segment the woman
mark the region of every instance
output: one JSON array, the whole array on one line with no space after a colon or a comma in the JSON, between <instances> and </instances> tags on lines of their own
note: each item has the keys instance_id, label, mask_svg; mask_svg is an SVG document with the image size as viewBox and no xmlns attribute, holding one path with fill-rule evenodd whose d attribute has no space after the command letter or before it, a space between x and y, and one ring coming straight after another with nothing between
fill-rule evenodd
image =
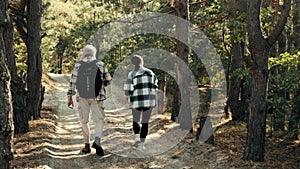
<instances>
[{"instance_id":1,"label":"woman","mask_svg":"<svg viewBox=\"0 0 300 169\"><path fill-rule=\"evenodd\" d=\"M133 121L133 129L135 136L133 147L140 149L145 149L144 143L145 143L148 132L148 125L150 118L151 113L155 105L155 92L158 87L157 84L157 79L155 74L149 69L143 66L143 59L140 55L135 55L131 57L131 61L134 66L134 69L128 73L128 77L124 86L125 95L127 100L130 99L129 108L132 109ZM141 122L141 127L140 125Z\"/></svg>"}]
</instances>

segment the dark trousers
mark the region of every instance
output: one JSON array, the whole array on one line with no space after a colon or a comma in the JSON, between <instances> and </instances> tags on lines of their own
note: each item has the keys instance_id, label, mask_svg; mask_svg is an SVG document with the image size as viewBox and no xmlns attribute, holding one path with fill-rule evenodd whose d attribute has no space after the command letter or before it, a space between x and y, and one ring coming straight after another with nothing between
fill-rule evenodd
<instances>
[{"instance_id":1,"label":"dark trousers","mask_svg":"<svg viewBox=\"0 0 300 169\"><path fill-rule=\"evenodd\" d=\"M144 142L148 133L148 126L152 110L154 109L152 108L140 108L138 109L132 109L133 121L133 128L134 134L140 134L141 141ZM139 124L141 120L142 126L141 128ZM142 122L141 119L141 115L142 117Z\"/></svg>"}]
</instances>

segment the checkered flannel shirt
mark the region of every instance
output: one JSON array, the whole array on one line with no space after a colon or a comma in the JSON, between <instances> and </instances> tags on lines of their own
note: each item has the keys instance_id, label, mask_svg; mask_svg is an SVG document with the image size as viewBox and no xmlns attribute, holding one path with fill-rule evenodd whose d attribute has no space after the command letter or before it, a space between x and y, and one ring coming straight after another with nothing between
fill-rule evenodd
<instances>
[{"instance_id":1,"label":"checkered flannel shirt","mask_svg":"<svg viewBox=\"0 0 300 169\"><path fill-rule=\"evenodd\" d=\"M129 72L127 79L124 85L124 89L126 97L127 96L129 96L130 100L129 108L146 108L153 107L156 105L155 100L155 96L156 90L158 87L157 82L158 84L158 81L155 75L151 70L146 68L143 68L137 71L133 71Z\"/></svg>"},{"instance_id":2,"label":"checkered flannel shirt","mask_svg":"<svg viewBox=\"0 0 300 169\"><path fill-rule=\"evenodd\" d=\"M99 60L96 64L102 73L103 74L104 74L103 84L100 90L99 94L96 99L99 100L104 100L106 99L105 90L104 86L105 86L110 83L110 82L112 79L110 73L109 73L107 68L103 62ZM77 62L74 67L71 77L69 85L69 89L68 90L67 95L72 96L76 94L77 97L79 97L79 95L80 94L76 93L76 83L77 79L78 71L80 67L80 63L78 62ZM90 62L94 60L93 58L87 57L82 60L85 62Z\"/></svg>"}]
</instances>

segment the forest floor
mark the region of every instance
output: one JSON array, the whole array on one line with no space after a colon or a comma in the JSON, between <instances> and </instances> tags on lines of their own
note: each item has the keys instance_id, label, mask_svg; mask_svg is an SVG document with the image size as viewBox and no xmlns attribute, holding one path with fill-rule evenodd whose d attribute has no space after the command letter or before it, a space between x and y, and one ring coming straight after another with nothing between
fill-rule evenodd
<instances>
[{"instance_id":1,"label":"forest floor","mask_svg":"<svg viewBox=\"0 0 300 169\"><path fill-rule=\"evenodd\" d=\"M195 132L191 133L179 130L177 125L172 122L167 114L154 114L151 118L149 133L146 143L146 151L141 151L131 148L133 137L131 129L130 112L124 108L116 109L109 108L110 103L109 98L106 102L106 121L102 141L102 145L106 154L102 157L96 156L94 148L90 154L81 154L79 149L83 148L80 124L77 116L76 109L69 109L67 106L67 98L66 93L68 86L69 75L58 75L50 74L51 79L46 82L46 92L40 119L30 121L30 131L25 134L16 134L14 140L14 157L13 166L17 169L29 168L44 169L52 168L57 169L63 168L66 169L91 169L95 168L112 169L122 168L127 169L225 169L247 169L251 168L260 169L296 169L300 168L300 141L290 141L287 134L283 132L273 132L271 137L269 131L267 132L266 143L265 162L259 162L243 161L242 158L246 135L246 124L241 122L234 122L230 121L218 127L214 134L215 145L204 144L195 140ZM169 132L174 136L174 131L178 137L167 137Z\"/></svg>"}]
</instances>

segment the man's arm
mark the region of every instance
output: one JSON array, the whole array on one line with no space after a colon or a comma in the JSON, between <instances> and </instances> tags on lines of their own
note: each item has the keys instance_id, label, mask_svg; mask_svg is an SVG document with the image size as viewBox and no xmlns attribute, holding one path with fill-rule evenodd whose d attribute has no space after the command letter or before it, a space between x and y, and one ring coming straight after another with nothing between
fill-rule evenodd
<instances>
[{"instance_id":1,"label":"man's arm","mask_svg":"<svg viewBox=\"0 0 300 169\"><path fill-rule=\"evenodd\" d=\"M74 104L72 98L72 96L76 94L75 87L76 89L76 84L78 72L80 65L79 63L76 63L71 75L70 83L69 84L69 88L67 93L68 97L68 106L69 108L73 108Z\"/></svg>"},{"instance_id":2,"label":"man's arm","mask_svg":"<svg viewBox=\"0 0 300 169\"><path fill-rule=\"evenodd\" d=\"M79 63L76 63L71 75L70 83L69 84L69 88L67 94L68 96L72 96L76 94L75 87L76 89L76 84L78 72L80 65Z\"/></svg>"},{"instance_id":3,"label":"man's arm","mask_svg":"<svg viewBox=\"0 0 300 169\"><path fill-rule=\"evenodd\" d=\"M103 85L106 86L110 85L111 84L112 78L105 64L103 66Z\"/></svg>"}]
</instances>

